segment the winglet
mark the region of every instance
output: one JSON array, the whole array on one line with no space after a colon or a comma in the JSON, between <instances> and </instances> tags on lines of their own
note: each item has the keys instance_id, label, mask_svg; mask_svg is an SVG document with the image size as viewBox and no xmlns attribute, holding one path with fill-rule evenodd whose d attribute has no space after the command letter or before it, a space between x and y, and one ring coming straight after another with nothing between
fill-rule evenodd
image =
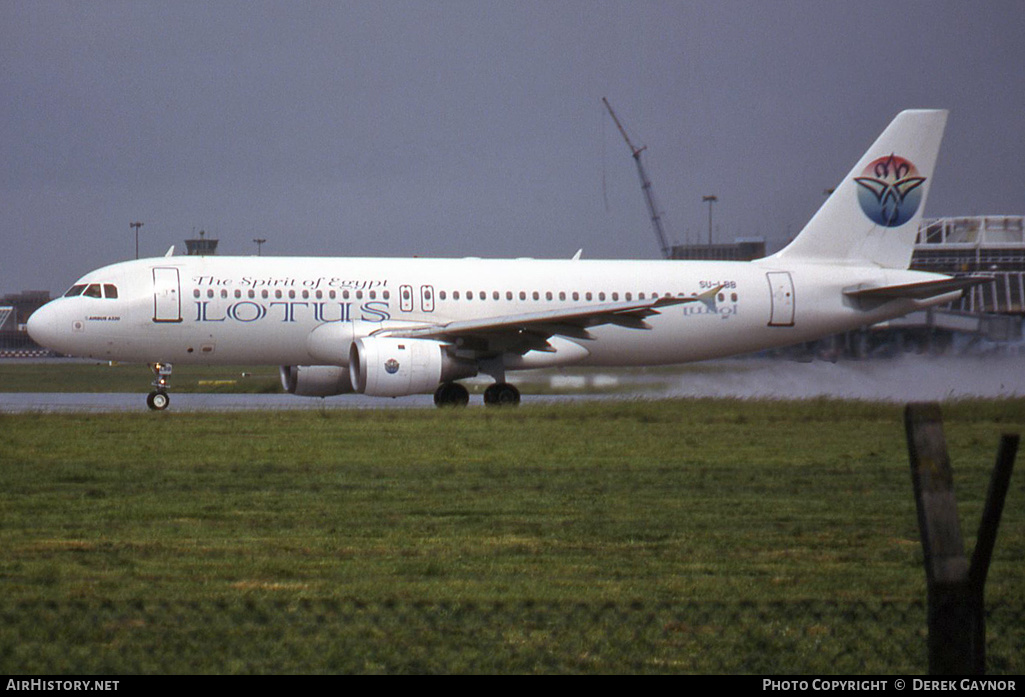
<instances>
[{"instance_id":1,"label":"winglet","mask_svg":"<svg viewBox=\"0 0 1025 697\"><path fill-rule=\"evenodd\" d=\"M174 250L175 249L174 245L171 245L169 249L167 251L164 256L169 257L173 256Z\"/></svg>"},{"instance_id":2,"label":"winglet","mask_svg":"<svg viewBox=\"0 0 1025 697\"><path fill-rule=\"evenodd\" d=\"M709 289L703 293L694 295L684 300L686 302L699 302L703 304L711 311L715 311L717 306L716 304L717 296L724 286L722 283Z\"/></svg>"}]
</instances>

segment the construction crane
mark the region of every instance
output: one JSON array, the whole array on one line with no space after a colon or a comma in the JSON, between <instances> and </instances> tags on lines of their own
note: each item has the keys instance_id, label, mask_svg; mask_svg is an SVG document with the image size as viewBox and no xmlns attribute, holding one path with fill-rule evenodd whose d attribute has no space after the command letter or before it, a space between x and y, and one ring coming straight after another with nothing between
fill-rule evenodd
<instances>
[{"instance_id":1,"label":"construction crane","mask_svg":"<svg viewBox=\"0 0 1025 697\"><path fill-rule=\"evenodd\" d=\"M638 148L634 146L607 99L603 97L602 100L631 151L636 164L642 187L656 237L661 249L662 257L668 259L671 255L671 249L664 231L660 212L655 199L651 183L642 164L641 154L647 147Z\"/></svg>"}]
</instances>

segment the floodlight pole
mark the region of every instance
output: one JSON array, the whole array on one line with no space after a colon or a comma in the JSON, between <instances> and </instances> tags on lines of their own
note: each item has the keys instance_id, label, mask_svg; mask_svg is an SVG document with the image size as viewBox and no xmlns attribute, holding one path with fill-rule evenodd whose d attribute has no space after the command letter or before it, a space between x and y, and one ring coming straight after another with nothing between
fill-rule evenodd
<instances>
[{"instance_id":1,"label":"floodlight pole","mask_svg":"<svg viewBox=\"0 0 1025 697\"><path fill-rule=\"evenodd\" d=\"M706 195L702 197L702 202L708 202L709 206L708 242L708 244L712 245L712 213L713 203L717 201L718 199L716 195Z\"/></svg>"},{"instance_id":2,"label":"floodlight pole","mask_svg":"<svg viewBox=\"0 0 1025 697\"><path fill-rule=\"evenodd\" d=\"M258 250L258 256L262 256L261 252L262 244L266 242L266 238L253 238L253 242L257 244Z\"/></svg>"},{"instance_id":3,"label":"floodlight pole","mask_svg":"<svg viewBox=\"0 0 1025 697\"><path fill-rule=\"evenodd\" d=\"M135 258L139 260L139 229L145 223L139 222L130 222L130 227L135 229Z\"/></svg>"}]
</instances>

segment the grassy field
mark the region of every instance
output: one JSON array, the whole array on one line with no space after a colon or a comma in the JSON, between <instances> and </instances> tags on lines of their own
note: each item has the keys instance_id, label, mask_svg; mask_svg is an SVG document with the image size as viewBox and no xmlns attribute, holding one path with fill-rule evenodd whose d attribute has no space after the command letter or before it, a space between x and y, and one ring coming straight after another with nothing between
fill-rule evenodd
<instances>
[{"instance_id":1,"label":"grassy field","mask_svg":"<svg viewBox=\"0 0 1025 697\"><path fill-rule=\"evenodd\" d=\"M686 400L533 407L514 410L349 410L224 414L0 415L0 672L851 672L924 671L924 578L900 407L850 401L759 402ZM965 538L971 550L1000 432L1024 430L1025 400L951 403L943 408ZM987 601L1000 609L1025 607L1025 478L1013 478L987 589ZM991 619L991 667L996 673L1025 671L1023 618Z\"/></svg>"}]
</instances>

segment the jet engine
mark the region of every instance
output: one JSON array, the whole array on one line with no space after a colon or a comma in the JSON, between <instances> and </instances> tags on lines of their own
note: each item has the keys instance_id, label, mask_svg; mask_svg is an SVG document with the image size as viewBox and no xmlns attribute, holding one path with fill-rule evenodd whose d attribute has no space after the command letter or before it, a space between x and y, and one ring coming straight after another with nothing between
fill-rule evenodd
<instances>
[{"instance_id":1,"label":"jet engine","mask_svg":"<svg viewBox=\"0 0 1025 697\"><path fill-rule=\"evenodd\" d=\"M349 353L349 375L351 383L357 392L373 396L393 397L432 392L441 384L477 375L477 363L452 357L443 343L431 340L378 337L365 337L352 342Z\"/></svg>"},{"instance_id":2,"label":"jet engine","mask_svg":"<svg viewBox=\"0 0 1025 697\"><path fill-rule=\"evenodd\" d=\"M323 397L353 392L348 369L340 366L280 366L280 372L281 382L284 389L289 393L301 396L316 396Z\"/></svg>"}]
</instances>

